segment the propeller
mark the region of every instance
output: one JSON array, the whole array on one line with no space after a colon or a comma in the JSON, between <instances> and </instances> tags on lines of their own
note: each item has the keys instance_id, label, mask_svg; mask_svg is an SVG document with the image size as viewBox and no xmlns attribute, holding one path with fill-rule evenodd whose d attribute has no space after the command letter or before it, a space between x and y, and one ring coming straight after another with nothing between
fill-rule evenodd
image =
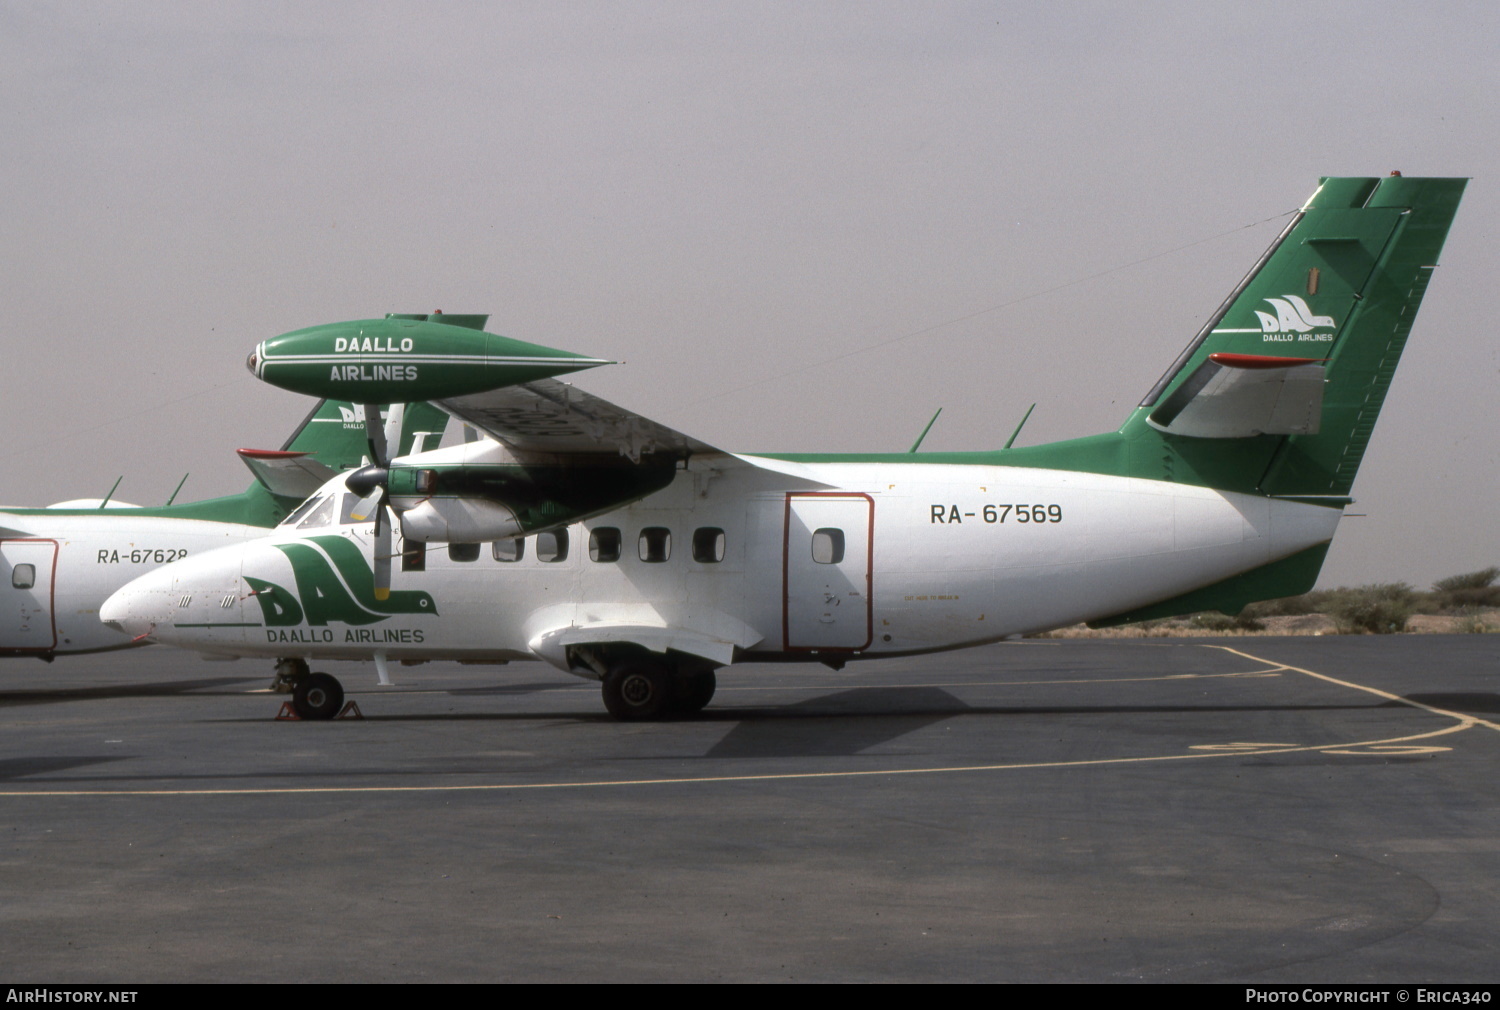
<instances>
[{"instance_id":1,"label":"propeller","mask_svg":"<svg viewBox=\"0 0 1500 1010\"><path fill-rule=\"evenodd\" d=\"M404 404L390 404L385 422L381 421L379 405L366 404L362 407L371 464L353 472L345 481L346 487L361 498L350 515L355 521L362 521L374 515L374 595L377 600L387 600L390 594L392 550L392 530L387 507L389 503L389 446L394 443L399 450L401 429L404 418Z\"/></svg>"}]
</instances>

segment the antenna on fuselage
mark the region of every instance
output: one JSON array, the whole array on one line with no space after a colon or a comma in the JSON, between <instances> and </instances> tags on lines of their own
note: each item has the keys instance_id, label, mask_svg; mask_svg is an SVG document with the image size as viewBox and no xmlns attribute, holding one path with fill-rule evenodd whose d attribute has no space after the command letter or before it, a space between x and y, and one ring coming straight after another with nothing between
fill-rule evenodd
<instances>
[{"instance_id":1,"label":"antenna on fuselage","mask_svg":"<svg viewBox=\"0 0 1500 1010\"><path fill-rule=\"evenodd\" d=\"M101 510L105 508L123 479L123 473L115 482L111 489L101 501L97 507Z\"/></svg>"},{"instance_id":2,"label":"antenna on fuselage","mask_svg":"<svg viewBox=\"0 0 1500 1010\"><path fill-rule=\"evenodd\" d=\"M172 505L175 498L190 475L190 473L186 473L167 500L164 507Z\"/></svg>"},{"instance_id":3,"label":"antenna on fuselage","mask_svg":"<svg viewBox=\"0 0 1500 1010\"><path fill-rule=\"evenodd\" d=\"M943 408L940 407L927 424L917 439L908 451L910 453L916 453L927 435L935 423Z\"/></svg>"},{"instance_id":4,"label":"antenna on fuselage","mask_svg":"<svg viewBox=\"0 0 1500 1010\"><path fill-rule=\"evenodd\" d=\"M1028 409L1008 440L1003 447L1003 449L1010 449L1037 404L1033 403Z\"/></svg>"}]
</instances>

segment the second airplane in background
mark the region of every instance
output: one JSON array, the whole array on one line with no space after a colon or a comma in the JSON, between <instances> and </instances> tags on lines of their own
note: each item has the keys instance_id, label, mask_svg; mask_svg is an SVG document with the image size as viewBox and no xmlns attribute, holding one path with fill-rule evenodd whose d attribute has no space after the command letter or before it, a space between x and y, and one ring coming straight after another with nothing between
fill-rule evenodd
<instances>
[{"instance_id":1,"label":"second airplane in background","mask_svg":"<svg viewBox=\"0 0 1500 1010\"><path fill-rule=\"evenodd\" d=\"M44 508L0 507L0 656L35 657L49 662L60 655L112 650L137 644L99 623L99 608L112 593L141 573L173 561L265 535L322 484L363 463L368 450L362 413L351 404L326 400L315 406L280 450L237 450L256 478L255 483L239 494L193 502L146 507L105 500L66 502ZM405 424L404 448L438 444L448 416L424 404L394 411L393 424Z\"/></svg>"}]
</instances>

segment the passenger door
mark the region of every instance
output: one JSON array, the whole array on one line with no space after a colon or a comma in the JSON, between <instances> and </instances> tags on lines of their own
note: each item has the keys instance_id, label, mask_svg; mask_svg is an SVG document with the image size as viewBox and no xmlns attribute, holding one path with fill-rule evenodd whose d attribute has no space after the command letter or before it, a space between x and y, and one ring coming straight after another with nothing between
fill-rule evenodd
<instances>
[{"instance_id":1,"label":"passenger door","mask_svg":"<svg viewBox=\"0 0 1500 1010\"><path fill-rule=\"evenodd\" d=\"M872 634L872 532L874 501L868 494L836 493L790 493L786 495L783 555L784 587L783 613L784 647L788 650L858 651L869 646Z\"/></svg>"},{"instance_id":2,"label":"passenger door","mask_svg":"<svg viewBox=\"0 0 1500 1010\"><path fill-rule=\"evenodd\" d=\"M56 646L56 634L53 613L53 588L58 545L55 540L0 540L0 651L47 652Z\"/></svg>"}]
</instances>

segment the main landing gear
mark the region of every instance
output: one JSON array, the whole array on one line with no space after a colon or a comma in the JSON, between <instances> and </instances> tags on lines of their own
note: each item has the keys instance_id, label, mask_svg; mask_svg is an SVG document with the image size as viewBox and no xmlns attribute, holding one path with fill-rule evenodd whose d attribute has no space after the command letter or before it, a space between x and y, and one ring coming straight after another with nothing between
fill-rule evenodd
<instances>
[{"instance_id":1,"label":"main landing gear","mask_svg":"<svg viewBox=\"0 0 1500 1010\"><path fill-rule=\"evenodd\" d=\"M291 705L298 717L304 720L329 720L338 715L344 704L344 690L337 678L323 672L310 672L307 662L300 658L278 659L272 690L277 693L290 693L292 697Z\"/></svg>"},{"instance_id":2,"label":"main landing gear","mask_svg":"<svg viewBox=\"0 0 1500 1010\"><path fill-rule=\"evenodd\" d=\"M626 721L645 721L661 719L674 715L689 715L699 713L713 697L716 687L716 678L713 670L678 671L669 664L649 659L636 659L619 663L608 671L601 682L605 706L613 717Z\"/></svg>"}]
</instances>

